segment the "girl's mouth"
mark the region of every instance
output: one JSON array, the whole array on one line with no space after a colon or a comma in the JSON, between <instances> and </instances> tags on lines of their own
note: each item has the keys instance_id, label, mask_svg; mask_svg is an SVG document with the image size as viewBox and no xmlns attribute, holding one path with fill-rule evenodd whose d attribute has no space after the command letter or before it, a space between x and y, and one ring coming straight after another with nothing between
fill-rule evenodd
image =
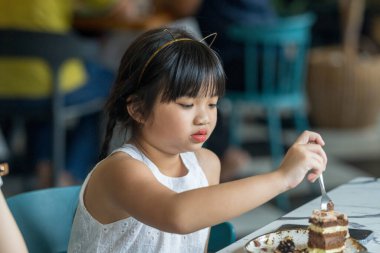
<instances>
[{"instance_id":1,"label":"girl's mouth","mask_svg":"<svg viewBox=\"0 0 380 253\"><path fill-rule=\"evenodd\" d=\"M207 139L207 131L206 129L202 129L195 133L196 134L191 135L192 140L199 143L205 142Z\"/></svg>"}]
</instances>

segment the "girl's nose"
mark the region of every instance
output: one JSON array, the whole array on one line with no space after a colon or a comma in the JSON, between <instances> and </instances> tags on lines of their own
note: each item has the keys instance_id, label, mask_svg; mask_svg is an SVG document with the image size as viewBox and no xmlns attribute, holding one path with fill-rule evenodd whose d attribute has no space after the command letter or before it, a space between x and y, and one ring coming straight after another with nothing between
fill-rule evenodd
<instances>
[{"instance_id":1,"label":"girl's nose","mask_svg":"<svg viewBox=\"0 0 380 253\"><path fill-rule=\"evenodd\" d=\"M209 115L208 117L207 113L201 113L199 114L195 117L194 122L197 125L205 125L209 123Z\"/></svg>"}]
</instances>

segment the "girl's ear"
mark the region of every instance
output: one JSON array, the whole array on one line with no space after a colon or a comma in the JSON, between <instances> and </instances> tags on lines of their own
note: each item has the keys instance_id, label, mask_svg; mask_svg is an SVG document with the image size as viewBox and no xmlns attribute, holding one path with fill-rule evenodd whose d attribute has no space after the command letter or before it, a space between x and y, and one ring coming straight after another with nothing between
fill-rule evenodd
<instances>
[{"instance_id":1,"label":"girl's ear","mask_svg":"<svg viewBox=\"0 0 380 253\"><path fill-rule=\"evenodd\" d=\"M141 112L141 103L137 97L136 96L132 96L128 98L127 97L127 102L126 104L127 110L129 114L133 119L134 120L140 124L143 124L145 121Z\"/></svg>"}]
</instances>

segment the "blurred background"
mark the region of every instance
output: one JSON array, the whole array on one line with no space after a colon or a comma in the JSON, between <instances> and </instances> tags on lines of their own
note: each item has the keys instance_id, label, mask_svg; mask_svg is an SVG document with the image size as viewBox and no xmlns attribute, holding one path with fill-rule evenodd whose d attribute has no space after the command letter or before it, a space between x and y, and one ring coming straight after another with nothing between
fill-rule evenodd
<instances>
[{"instance_id":1,"label":"blurred background","mask_svg":"<svg viewBox=\"0 0 380 253\"><path fill-rule=\"evenodd\" d=\"M219 121L213 137L205 144L222 160L222 180L226 181L271 171L277 166L284 153L302 130L308 129L319 132L326 142L325 150L329 159L324 183L329 190L356 177L365 176L380 177L380 83L380 2L373 0L188 0L96 0L60 1L29 0L26 4L23 0L0 0L0 161L10 163L10 175L5 178L3 189L6 196L47 187L80 184L96 163L104 130L102 107L110 89L122 54L134 38L147 29L166 26L183 27L200 39L215 31L219 34L211 47L221 56L227 75L227 94L219 105ZM232 221L240 238L319 195L319 185L305 182L294 190ZM44 54L23 53L9 47L6 36L13 36L13 31L59 35L58 43L47 41ZM77 46L70 48L72 57L59 59L57 72L45 57L64 50L64 46L73 42L67 37L74 38ZM255 56L245 45L250 45L258 51ZM124 140L122 136L114 140L114 147ZM275 88L288 83L289 88ZM59 76L58 81L54 84L55 76ZM24 43L21 48L30 48ZM275 49L266 49L269 44ZM255 63L249 62L256 57ZM257 74L252 76L246 72Z\"/></svg>"}]
</instances>

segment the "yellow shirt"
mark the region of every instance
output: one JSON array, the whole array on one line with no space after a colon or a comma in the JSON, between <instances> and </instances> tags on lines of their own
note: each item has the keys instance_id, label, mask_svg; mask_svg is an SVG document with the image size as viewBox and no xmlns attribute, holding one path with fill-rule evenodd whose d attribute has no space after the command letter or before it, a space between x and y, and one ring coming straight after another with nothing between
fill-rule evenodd
<instances>
[{"instance_id":1,"label":"yellow shirt","mask_svg":"<svg viewBox=\"0 0 380 253\"><path fill-rule=\"evenodd\" d=\"M0 0L0 29L6 28L61 33L65 33L70 31L75 8L78 2L71 0ZM52 77L48 66L42 59L28 58L22 59L0 58L0 97L7 98L25 97L28 98L39 98L47 96L51 93L52 86L51 83ZM69 59L62 67L60 71L60 78L63 91L70 91L78 88L86 82L86 73L83 65L81 61L77 59ZM83 5L89 6L95 10L99 10L110 5L115 0L83 0L79 2L83 9Z\"/></svg>"}]
</instances>

